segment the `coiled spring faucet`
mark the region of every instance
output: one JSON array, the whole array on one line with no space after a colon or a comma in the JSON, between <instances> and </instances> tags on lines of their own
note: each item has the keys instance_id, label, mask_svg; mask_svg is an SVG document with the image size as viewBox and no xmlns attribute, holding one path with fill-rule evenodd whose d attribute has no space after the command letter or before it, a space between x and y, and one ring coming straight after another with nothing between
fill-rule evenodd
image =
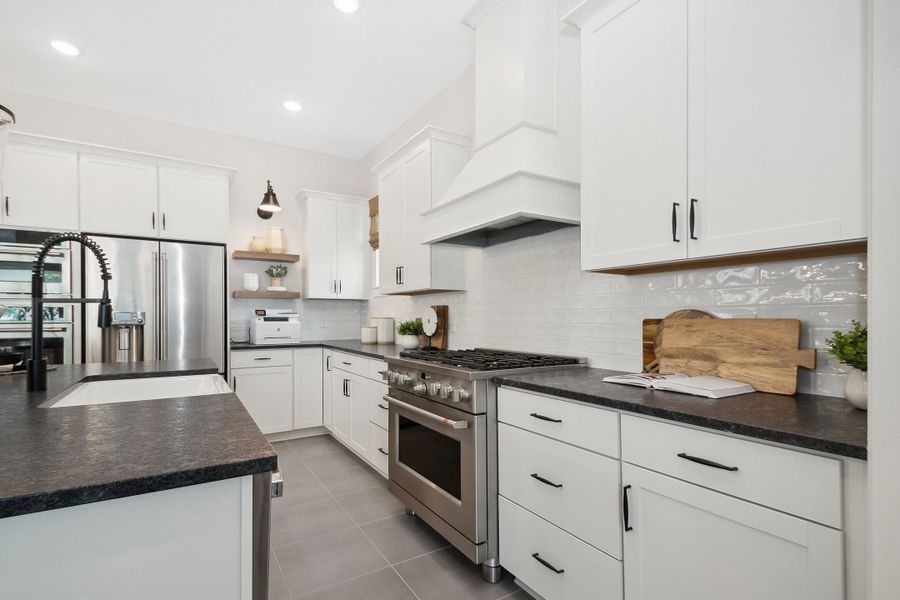
<instances>
[{"instance_id":1,"label":"coiled spring faucet","mask_svg":"<svg viewBox=\"0 0 900 600\"><path fill-rule=\"evenodd\" d=\"M112 322L112 308L108 290L108 283L112 278L105 254L96 241L81 233L68 232L50 236L42 243L32 268L32 357L27 362L28 391L41 391L47 389L47 377L48 359L44 356L43 337L44 273L44 264L48 253L55 246L66 241L78 242L92 251L100 266L103 289L102 298L77 298L65 299L66 303L99 303L98 328L108 328Z\"/></svg>"}]
</instances>

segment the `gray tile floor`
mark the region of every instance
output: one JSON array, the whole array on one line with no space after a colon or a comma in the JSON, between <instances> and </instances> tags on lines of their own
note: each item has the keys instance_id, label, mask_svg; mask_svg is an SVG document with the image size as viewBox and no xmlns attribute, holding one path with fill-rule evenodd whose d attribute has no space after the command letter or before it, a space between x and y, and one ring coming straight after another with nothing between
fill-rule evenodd
<instances>
[{"instance_id":1,"label":"gray tile floor","mask_svg":"<svg viewBox=\"0 0 900 600\"><path fill-rule=\"evenodd\" d=\"M527 600L531 598L508 578L493 586L482 581L479 568L468 561L420 519L406 515L402 504L387 491L386 481L328 435L275 443L284 480L284 497L273 500L270 566L270 600L451 600Z\"/></svg>"}]
</instances>

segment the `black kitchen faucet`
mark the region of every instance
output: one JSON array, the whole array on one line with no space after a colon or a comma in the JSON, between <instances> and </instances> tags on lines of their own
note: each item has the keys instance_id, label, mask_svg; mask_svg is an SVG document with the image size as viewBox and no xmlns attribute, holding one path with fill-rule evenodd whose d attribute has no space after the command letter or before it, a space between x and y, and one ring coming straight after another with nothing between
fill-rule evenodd
<instances>
[{"instance_id":1,"label":"black kitchen faucet","mask_svg":"<svg viewBox=\"0 0 900 600\"><path fill-rule=\"evenodd\" d=\"M112 278L105 254L96 242L84 234L72 232L66 232L49 237L42 244L33 265L32 276L32 357L27 362L28 391L41 391L47 389L47 377L48 359L44 356L43 341L44 268L45 257L53 247L65 241L74 241L82 244L93 252L100 266L103 283L102 298L75 298L65 299L66 303L100 303L97 327L106 328L112 324L112 308L108 291L108 282Z\"/></svg>"}]
</instances>

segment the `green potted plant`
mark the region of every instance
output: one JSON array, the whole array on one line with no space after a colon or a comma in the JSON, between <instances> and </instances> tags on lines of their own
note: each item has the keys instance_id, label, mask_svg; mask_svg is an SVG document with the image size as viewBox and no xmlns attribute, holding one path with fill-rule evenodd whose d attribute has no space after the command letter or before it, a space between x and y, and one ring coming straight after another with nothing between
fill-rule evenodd
<instances>
[{"instance_id":1,"label":"green potted plant","mask_svg":"<svg viewBox=\"0 0 900 600\"><path fill-rule=\"evenodd\" d=\"M853 327L849 332L834 331L833 336L826 341L828 352L842 363L851 367L845 386L845 396L849 402L859 409L867 410L867 327L856 320L852 321Z\"/></svg>"},{"instance_id":2,"label":"green potted plant","mask_svg":"<svg viewBox=\"0 0 900 600\"><path fill-rule=\"evenodd\" d=\"M283 279L287 272L287 267L282 264L272 264L267 268L265 272L270 278L270 284L269 289L275 288L278 289L283 289L282 286Z\"/></svg>"},{"instance_id":3,"label":"green potted plant","mask_svg":"<svg viewBox=\"0 0 900 600\"><path fill-rule=\"evenodd\" d=\"M423 335L424 331L421 322L415 320L401 321L397 327L398 336L397 341L404 349L414 349L419 347L419 335Z\"/></svg>"}]
</instances>

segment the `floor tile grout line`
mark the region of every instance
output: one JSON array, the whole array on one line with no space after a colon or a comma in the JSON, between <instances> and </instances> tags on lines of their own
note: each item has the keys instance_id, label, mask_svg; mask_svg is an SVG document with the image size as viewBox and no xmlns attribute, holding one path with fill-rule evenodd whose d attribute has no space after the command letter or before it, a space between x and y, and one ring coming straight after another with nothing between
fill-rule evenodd
<instances>
[{"instance_id":1,"label":"floor tile grout line","mask_svg":"<svg viewBox=\"0 0 900 600\"><path fill-rule=\"evenodd\" d=\"M337 497L332 494L330 490L326 489L335 501L356 525L360 532L375 550L382 558L409 590L416 600L422 600L412 588L408 582L404 579L391 562L378 547L344 506L340 502ZM315 473L312 474L324 487L324 485ZM302 459L306 465L309 469L309 464L303 459Z\"/></svg>"}]
</instances>

